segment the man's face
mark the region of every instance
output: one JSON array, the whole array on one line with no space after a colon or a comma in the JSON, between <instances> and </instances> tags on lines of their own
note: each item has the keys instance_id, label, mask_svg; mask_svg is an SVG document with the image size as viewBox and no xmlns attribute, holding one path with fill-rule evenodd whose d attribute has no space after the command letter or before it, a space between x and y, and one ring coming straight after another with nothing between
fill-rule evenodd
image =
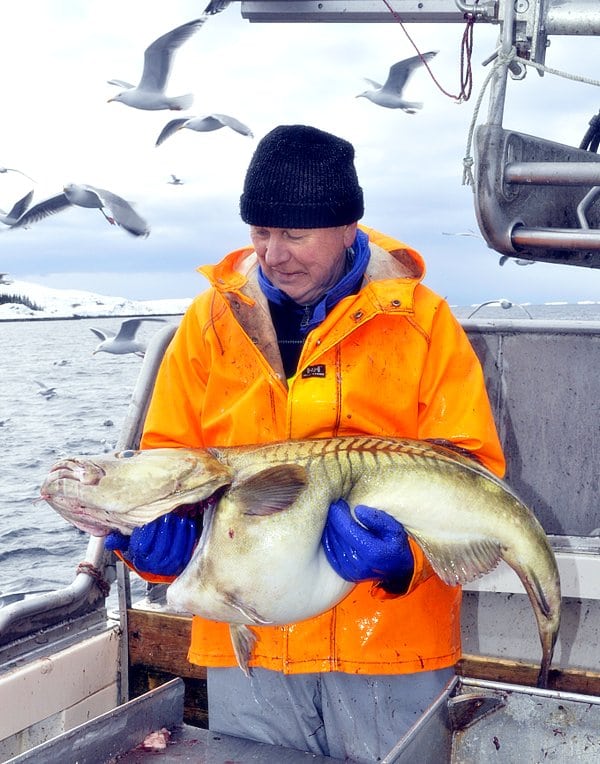
<instances>
[{"instance_id":1,"label":"man's face","mask_svg":"<svg viewBox=\"0 0 600 764\"><path fill-rule=\"evenodd\" d=\"M250 236L260 264L264 273L272 283L296 302L302 304L310 304L316 301L337 282L344 272L345 264L345 251L355 240L357 224L353 223L339 227L310 229L274 228L250 226Z\"/></svg>"}]
</instances>

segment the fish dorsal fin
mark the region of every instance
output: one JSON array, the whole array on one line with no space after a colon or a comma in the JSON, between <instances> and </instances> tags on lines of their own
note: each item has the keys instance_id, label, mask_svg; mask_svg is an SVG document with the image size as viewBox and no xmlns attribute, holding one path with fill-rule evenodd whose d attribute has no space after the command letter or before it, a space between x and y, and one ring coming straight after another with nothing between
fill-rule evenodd
<instances>
[{"instance_id":1,"label":"fish dorsal fin","mask_svg":"<svg viewBox=\"0 0 600 764\"><path fill-rule=\"evenodd\" d=\"M493 570L501 559L501 551L499 543L490 539L483 539L471 541L460 540L452 541L447 539L437 540L420 533L410 532L420 546L440 579L449 585L466 584Z\"/></svg>"},{"instance_id":2,"label":"fish dorsal fin","mask_svg":"<svg viewBox=\"0 0 600 764\"><path fill-rule=\"evenodd\" d=\"M307 483L307 474L304 467L294 464L284 464L266 468L233 486L230 493L232 497L235 493L235 502L242 507L244 514L262 516L272 514L288 508L296 499Z\"/></svg>"}]
</instances>

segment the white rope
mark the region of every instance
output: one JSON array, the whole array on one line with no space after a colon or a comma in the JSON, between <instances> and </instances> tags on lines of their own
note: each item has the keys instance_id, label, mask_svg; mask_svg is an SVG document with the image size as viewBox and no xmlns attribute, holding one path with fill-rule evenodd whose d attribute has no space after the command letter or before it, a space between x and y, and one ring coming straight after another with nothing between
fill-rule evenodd
<instances>
[{"instance_id":1,"label":"white rope","mask_svg":"<svg viewBox=\"0 0 600 764\"><path fill-rule=\"evenodd\" d=\"M498 58L484 80L480 93L476 101L468 133L467 143L465 156L463 159L463 176L462 185L469 185L474 188L474 181L472 173L472 168L474 161L471 155L471 149L473 136L477 120L483 97L491 79L499 65L500 54L498 50Z\"/></svg>"},{"instance_id":2,"label":"white rope","mask_svg":"<svg viewBox=\"0 0 600 764\"><path fill-rule=\"evenodd\" d=\"M588 78L578 75L571 74L563 71L554 69L538 63L524 59L519 58L518 61L526 66L529 66L545 73L551 74L593 86L600 87L600 80Z\"/></svg>"},{"instance_id":3,"label":"white rope","mask_svg":"<svg viewBox=\"0 0 600 764\"><path fill-rule=\"evenodd\" d=\"M496 52L496 59L491 70L486 77L475 105L472 119L469 127L465 157L463 159L463 177L462 184L474 187L474 180L472 172L474 161L471 152L473 136L483 96L497 68L502 65L508 65L511 61L515 60L524 65L529 66L545 73L551 74L582 83L600 87L600 81L554 69L538 63L521 58L516 55L516 50L513 46L507 54L502 54L500 47Z\"/></svg>"}]
</instances>

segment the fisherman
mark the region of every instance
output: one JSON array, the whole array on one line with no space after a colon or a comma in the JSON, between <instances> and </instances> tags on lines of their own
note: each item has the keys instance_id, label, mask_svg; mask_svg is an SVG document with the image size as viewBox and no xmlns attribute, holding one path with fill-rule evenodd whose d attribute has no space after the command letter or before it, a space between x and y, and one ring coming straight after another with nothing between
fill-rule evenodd
<instances>
[{"instance_id":1,"label":"fisherman","mask_svg":"<svg viewBox=\"0 0 600 764\"><path fill-rule=\"evenodd\" d=\"M446 301L422 284L425 268L421 255L406 244L358 224L364 213L363 193L354 167L354 148L347 140L306 125L281 125L262 138L249 165L240 202L241 217L250 227L251 244L228 254L219 264L199 268L211 284L189 307L162 361L145 423L142 448L227 446L350 434L431 439L468 454L502 477L504 459L487 397L481 365ZM210 730L356 762L372 762L382 758L443 690L460 655L460 587L447 586L435 575L420 548L397 521L374 507L355 507L358 523L344 500L331 504L322 541L327 558L339 575L358 584L340 604L315 618L289 625L252 627L258 636L248 679L236 665L227 625L193 617L189 661L207 668ZM173 512L135 530L129 539L112 533L107 540L146 581L169 582L186 566L200 531L194 518Z\"/></svg>"}]
</instances>

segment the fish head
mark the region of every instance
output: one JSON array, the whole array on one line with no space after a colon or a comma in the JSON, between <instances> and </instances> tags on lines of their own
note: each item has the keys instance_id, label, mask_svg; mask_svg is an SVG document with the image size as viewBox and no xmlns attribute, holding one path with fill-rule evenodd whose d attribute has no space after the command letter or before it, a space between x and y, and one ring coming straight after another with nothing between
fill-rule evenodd
<instances>
[{"instance_id":1,"label":"fish head","mask_svg":"<svg viewBox=\"0 0 600 764\"><path fill-rule=\"evenodd\" d=\"M208 450L164 448L148 450L127 450L95 456L81 456L62 459L52 467L41 488L41 497L74 526L95 536L104 536L116 529L125 534L181 506L205 500L231 481L230 470Z\"/></svg>"}]
</instances>

